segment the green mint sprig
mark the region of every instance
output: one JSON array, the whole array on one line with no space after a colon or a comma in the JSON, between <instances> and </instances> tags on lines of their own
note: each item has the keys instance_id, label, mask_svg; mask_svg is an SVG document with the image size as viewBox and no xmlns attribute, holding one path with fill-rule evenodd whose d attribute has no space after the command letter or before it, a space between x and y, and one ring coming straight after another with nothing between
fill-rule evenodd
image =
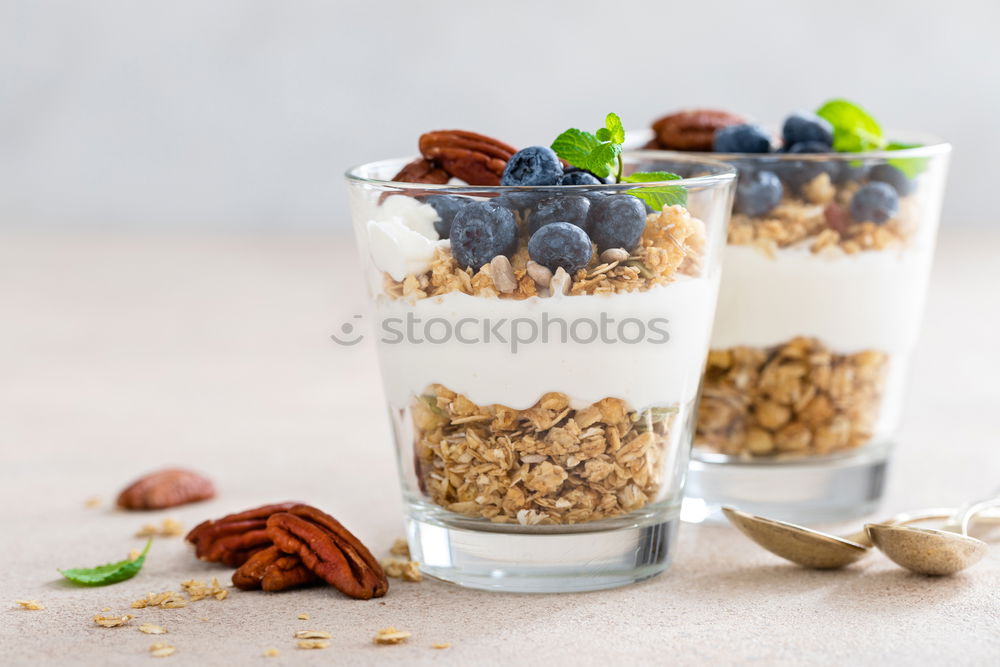
<instances>
[{"instance_id":1,"label":"green mint sprig","mask_svg":"<svg viewBox=\"0 0 1000 667\"><path fill-rule=\"evenodd\" d=\"M571 127L559 135L551 145L553 151L572 166L589 171L603 180L614 174L615 183L646 183L681 179L679 175L669 172L637 172L623 177L624 165L621 155L626 134L621 118L616 113L608 113L605 119L605 125L591 133ZM681 186L640 187L626 192L637 197L657 210L669 205L686 204L688 192Z\"/></svg>"},{"instance_id":2,"label":"green mint sprig","mask_svg":"<svg viewBox=\"0 0 1000 667\"><path fill-rule=\"evenodd\" d=\"M119 582L132 578L139 572L143 565L147 554L152 544L152 539L150 538L139 556L133 560L128 559L91 568L79 568L58 570L66 579L78 584L88 586L101 586Z\"/></svg>"},{"instance_id":3,"label":"green mint sprig","mask_svg":"<svg viewBox=\"0 0 1000 667\"><path fill-rule=\"evenodd\" d=\"M920 147L920 143L908 143L888 140L884 135L880 125L870 114L858 105L843 99L834 99L825 103L816 111L817 115L827 120L833 127L833 149L838 152L862 152L876 150L899 150ZM901 171L909 178L913 178L925 170L929 164L927 158L899 158L886 161Z\"/></svg>"}]
</instances>

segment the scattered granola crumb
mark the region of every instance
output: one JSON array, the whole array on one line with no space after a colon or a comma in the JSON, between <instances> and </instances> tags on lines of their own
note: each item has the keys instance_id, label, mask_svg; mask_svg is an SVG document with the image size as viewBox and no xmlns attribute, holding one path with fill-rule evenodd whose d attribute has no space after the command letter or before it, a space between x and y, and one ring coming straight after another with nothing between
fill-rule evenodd
<instances>
[{"instance_id":1,"label":"scattered granola crumb","mask_svg":"<svg viewBox=\"0 0 1000 667\"><path fill-rule=\"evenodd\" d=\"M85 508L91 509L99 507L102 503L102 499L97 496L93 496L86 499L84 503Z\"/></svg>"},{"instance_id":2,"label":"scattered granola crumb","mask_svg":"<svg viewBox=\"0 0 1000 667\"><path fill-rule=\"evenodd\" d=\"M329 632L314 630L301 630L294 633L294 638L299 639L329 639L333 636Z\"/></svg>"},{"instance_id":3,"label":"scattered granola crumb","mask_svg":"<svg viewBox=\"0 0 1000 667\"><path fill-rule=\"evenodd\" d=\"M135 535L137 537L174 537L184 534L184 525L175 519L169 517L164 519L159 527L154 524L144 524Z\"/></svg>"},{"instance_id":4,"label":"scattered granola crumb","mask_svg":"<svg viewBox=\"0 0 1000 667\"><path fill-rule=\"evenodd\" d=\"M393 543L389 551L391 555L407 559L410 559L410 552L408 542L405 538L397 538Z\"/></svg>"},{"instance_id":5,"label":"scattered granola crumb","mask_svg":"<svg viewBox=\"0 0 1000 667\"><path fill-rule=\"evenodd\" d=\"M213 577L210 583L206 584L199 580L191 580L183 581L180 585L183 591L187 593L191 601L198 601L208 597L213 597L218 600L225 600L228 596L228 591L222 588L216 577Z\"/></svg>"},{"instance_id":6,"label":"scattered granola crumb","mask_svg":"<svg viewBox=\"0 0 1000 667\"><path fill-rule=\"evenodd\" d=\"M273 648L268 648L263 651L262 656L265 657L276 657L280 655L279 649Z\"/></svg>"},{"instance_id":7,"label":"scattered granola crumb","mask_svg":"<svg viewBox=\"0 0 1000 667\"><path fill-rule=\"evenodd\" d=\"M150 607L159 607L168 609L177 608L182 608L187 605L187 601L177 593L173 591L167 591L159 593L148 593L146 597L135 601L131 603L132 608L139 609Z\"/></svg>"},{"instance_id":8,"label":"scattered granola crumb","mask_svg":"<svg viewBox=\"0 0 1000 667\"><path fill-rule=\"evenodd\" d=\"M299 640L297 643L298 648L303 649L327 649L330 645L330 641L319 639L310 639L308 640Z\"/></svg>"},{"instance_id":9,"label":"scattered granola crumb","mask_svg":"<svg viewBox=\"0 0 1000 667\"><path fill-rule=\"evenodd\" d=\"M176 653L176 648L173 646L164 642L157 642L150 645L149 650L153 657L166 657Z\"/></svg>"},{"instance_id":10,"label":"scattered granola crumb","mask_svg":"<svg viewBox=\"0 0 1000 667\"><path fill-rule=\"evenodd\" d=\"M419 565L416 561L391 558L382 560L381 564L385 572L388 577L397 578L411 582L418 582L422 581L422 574L419 569Z\"/></svg>"},{"instance_id":11,"label":"scattered granola crumb","mask_svg":"<svg viewBox=\"0 0 1000 667\"><path fill-rule=\"evenodd\" d=\"M137 549L131 549L126 558L130 561L134 561L141 556L141 550Z\"/></svg>"},{"instance_id":12,"label":"scattered granola crumb","mask_svg":"<svg viewBox=\"0 0 1000 667\"><path fill-rule=\"evenodd\" d=\"M134 618L134 615L127 614L120 617L114 616L103 616L98 614L93 617L94 623L103 627L107 627L108 628L121 626L126 624Z\"/></svg>"},{"instance_id":13,"label":"scattered granola crumb","mask_svg":"<svg viewBox=\"0 0 1000 667\"><path fill-rule=\"evenodd\" d=\"M100 610L103 612L106 612L111 611L112 608L110 607L104 607Z\"/></svg>"},{"instance_id":14,"label":"scattered granola crumb","mask_svg":"<svg viewBox=\"0 0 1000 667\"><path fill-rule=\"evenodd\" d=\"M45 607L35 600L15 600L15 604L19 605L22 609L29 610L44 610Z\"/></svg>"},{"instance_id":15,"label":"scattered granola crumb","mask_svg":"<svg viewBox=\"0 0 1000 667\"><path fill-rule=\"evenodd\" d=\"M380 645L389 645L402 643L412 636L410 632L398 630L392 626L380 629L374 637L373 642Z\"/></svg>"},{"instance_id":16,"label":"scattered granola crumb","mask_svg":"<svg viewBox=\"0 0 1000 667\"><path fill-rule=\"evenodd\" d=\"M437 649L447 649L451 647L450 643L444 642L446 643L435 643L431 645L432 648Z\"/></svg>"},{"instance_id":17,"label":"scattered granola crumb","mask_svg":"<svg viewBox=\"0 0 1000 667\"><path fill-rule=\"evenodd\" d=\"M301 613L296 617L300 620L308 620L310 619L310 615L306 613Z\"/></svg>"},{"instance_id":18,"label":"scattered granola crumb","mask_svg":"<svg viewBox=\"0 0 1000 667\"><path fill-rule=\"evenodd\" d=\"M157 625L149 623L144 623L138 627L138 630L146 634L165 634L168 632L164 627Z\"/></svg>"}]
</instances>

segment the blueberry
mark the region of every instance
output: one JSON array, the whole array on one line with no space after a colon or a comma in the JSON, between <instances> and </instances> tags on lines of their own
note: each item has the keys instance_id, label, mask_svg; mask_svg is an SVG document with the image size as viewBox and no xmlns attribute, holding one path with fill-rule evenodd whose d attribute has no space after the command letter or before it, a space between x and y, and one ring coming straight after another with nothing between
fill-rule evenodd
<instances>
[{"instance_id":1,"label":"blueberry","mask_svg":"<svg viewBox=\"0 0 1000 667\"><path fill-rule=\"evenodd\" d=\"M807 152L829 152L832 146L833 138L833 129L830 123L817 115L808 112L800 111L789 115L783 124L782 135L785 146L793 146L798 143L811 142L817 142L823 145L824 150Z\"/></svg>"},{"instance_id":2,"label":"blueberry","mask_svg":"<svg viewBox=\"0 0 1000 667\"><path fill-rule=\"evenodd\" d=\"M587 220L587 228L601 251L611 248L622 248L630 251L636 247L645 227L646 219L646 208L643 201L631 195L608 196L596 201L592 201Z\"/></svg>"},{"instance_id":3,"label":"blueberry","mask_svg":"<svg viewBox=\"0 0 1000 667\"><path fill-rule=\"evenodd\" d=\"M715 152L734 153L767 153L771 151L771 137L763 128L754 124L740 124L726 127L716 131L714 137L714 148Z\"/></svg>"},{"instance_id":4,"label":"blueberry","mask_svg":"<svg viewBox=\"0 0 1000 667\"><path fill-rule=\"evenodd\" d=\"M898 194L889 184L881 182L873 182L863 186L856 191L849 205L850 214L854 220L859 222L870 221L880 224L892 218L897 213L899 206Z\"/></svg>"},{"instance_id":5,"label":"blueberry","mask_svg":"<svg viewBox=\"0 0 1000 667\"><path fill-rule=\"evenodd\" d=\"M568 171L559 179L559 185L598 185L603 184L603 181L593 174L587 171L581 170L576 170L572 171Z\"/></svg>"},{"instance_id":6,"label":"blueberry","mask_svg":"<svg viewBox=\"0 0 1000 667\"><path fill-rule=\"evenodd\" d=\"M839 166L836 162L825 161L785 160L775 166L775 172L790 193L800 194L802 187L824 172L834 179L839 170Z\"/></svg>"},{"instance_id":7,"label":"blueberry","mask_svg":"<svg viewBox=\"0 0 1000 667\"><path fill-rule=\"evenodd\" d=\"M533 234L540 227L556 222L568 222L582 228L586 231L587 216L591 205L591 200L582 195L555 195L547 198L539 202L530 214L528 219L530 232Z\"/></svg>"},{"instance_id":8,"label":"blueberry","mask_svg":"<svg viewBox=\"0 0 1000 667\"><path fill-rule=\"evenodd\" d=\"M435 229L441 239L449 238L451 225L456 214L464 206L469 203L469 199L448 195L429 195L422 198L423 202L432 206L436 211L440 219L434 222Z\"/></svg>"},{"instance_id":9,"label":"blueberry","mask_svg":"<svg viewBox=\"0 0 1000 667\"><path fill-rule=\"evenodd\" d=\"M844 185L850 182L861 182L867 179L869 167L859 160L844 160L839 163L837 171L833 176L833 182L838 185Z\"/></svg>"},{"instance_id":10,"label":"blueberry","mask_svg":"<svg viewBox=\"0 0 1000 667\"><path fill-rule=\"evenodd\" d=\"M795 143L788 146L785 152L790 153L828 153L831 149L830 145L821 142L809 140Z\"/></svg>"},{"instance_id":11,"label":"blueberry","mask_svg":"<svg viewBox=\"0 0 1000 667\"><path fill-rule=\"evenodd\" d=\"M571 275L588 264L591 258L593 250L590 238L582 228L567 222L553 222L542 227L531 236L528 245L529 256L534 261L554 271L561 267Z\"/></svg>"},{"instance_id":12,"label":"blueberry","mask_svg":"<svg viewBox=\"0 0 1000 667\"><path fill-rule=\"evenodd\" d=\"M869 173L869 180L873 182L879 182L886 183L893 187L900 196L905 196L911 194L915 188L915 182L907 177L901 170L891 164L885 163L872 167Z\"/></svg>"},{"instance_id":13,"label":"blueberry","mask_svg":"<svg viewBox=\"0 0 1000 667\"><path fill-rule=\"evenodd\" d=\"M512 253L516 247L518 229L513 212L509 209L490 201L468 203L455 216L450 230L451 246L454 257L463 267L478 269L498 255Z\"/></svg>"},{"instance_id":14,"label":"blueberry","mask_svg":"<svg viewBox=\"0 0 1000 667\"><path fill-rule=\"evenodd\" d=\"M735 211L754 217L762 216L768 213L776 207L781 200L783 191L781 182L774 173L767 171L758 171L748 175L741 174L737 187L735 199Z\"/></svg>"},{"instance_id":15,"label":"blueberry","mask_svg":"<svg viewBox=\"0 0 1000 667\"><path fill-rule=\"evenodd\" d=\"M532 146L519 151L510 158L502 175L501 185L508 186L533 186L556 185L564 174L560 160L551 149L543 146Z\"/></svg>"}]
</instances>

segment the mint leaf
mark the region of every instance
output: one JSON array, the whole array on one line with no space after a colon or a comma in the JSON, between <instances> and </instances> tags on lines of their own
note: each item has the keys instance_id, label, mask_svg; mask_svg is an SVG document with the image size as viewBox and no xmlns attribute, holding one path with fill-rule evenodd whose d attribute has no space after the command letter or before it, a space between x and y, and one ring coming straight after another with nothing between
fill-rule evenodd
<instances>
[{"instance_id":1,"label":"mint leaf","mask_svg":"<svg viewBox=\"0 0 1000 667\"><path fill-rule=\"evenodd\" d=\"M593 149L588 159L588 166L584 167L596 175L601 178L606 178L611 174L612 166L623 148L620 144L612 143L602 143Z\"/></svg>"},{"instance_id":2,"label":"mint leaf","mask_svg":"<svg viewBox=\"0 0 1000 667\"><path fill-rule=\"evenodd\" d=\"M623 144L625 140L625 129L619 116L613 112L606 115L605 128L608 138L601 141L609 141L616 144Z\"/></svg>"},{"instance_id":3,"label":"mint leaf","mask_svg":"<svg viewBox=\"0 0 1000 667\"><path fill-rule=\"evenodd\" d=\"M594 149L601 145L600 141L592 134L572 127L560 134L551 145L552 150L562 159L579 168L586 169L584 165Z\"/></svg>"},{"instance_id":4,"label":"mint leaf","mask_svg":"<svg viewBox=\"0 0 1000 667\"><path fill-rule=\"evenodd\" d=\"M102 586L126 580L136 575L142 567L146 556L152 544L152 539L149 539L141 554L134 560L125 560L114 563L110 563L92 568L81 568L58 570L64 577L75 583L88 586Z\"/></svg>"},{"instance_id":5,"label":"mint leaf","mask_svg":"<svg viewBox=\"0 0 1000 667\"><path fill-rule=\"evenodd\" d=\"M929 158L895 158L887 160L887 163L897 168L908 178L912 179L927 169L929 162ZM910 143L894 141L890 141L885 149L890 151L897 150L902 150L921 147L924 144L916 143Z\"/></svg>"},{"instance_id":6,"label":"mint leaf","mask_svg":"<svg viewBox=\"0 0 1000 667\"><path fill-rule=\"evenodd\" d=\"M817 115L827 120L833 127L833 150L840 152L861 152L880 149L886 147L886 141L883 137L882 129L874 118L860 107L851 102L841 99L835 99L825 103L816 111Z\"/></svg>"},{"instance_id":7,"label":"mint leaf","mask_svg":"<svg viewBox=\"0 0 1000 667\"><path fill-rule=\"evenodd\" d=\"M686 189L680 186L662 186L660 187L647 187L628 191L628 193L644 201L657 211L662 210L665 206L680 205L687 205L687 194ZM647 183L681 179L681 176L671 172L658 171L656 172L636 172L624 177L621 181L629 183Z\"/></svg>"}]
</instances>

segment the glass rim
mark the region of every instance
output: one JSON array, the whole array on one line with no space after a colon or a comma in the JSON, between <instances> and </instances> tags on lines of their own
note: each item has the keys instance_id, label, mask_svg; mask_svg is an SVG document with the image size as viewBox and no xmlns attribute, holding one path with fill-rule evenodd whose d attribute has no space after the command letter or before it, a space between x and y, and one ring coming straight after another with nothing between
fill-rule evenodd
<instances>
[{"instance_id":1,"label":"glass rim","mask_svg":"<svg viewBox=\"0 0 1000 667\"><path fill-rule=\"evenodd\" d=\"M651 154L675 154L701 156L710 156L715 159L724 161L733 160L751 161L756 160L787 161L851 161L876 159L880 160L926 158L949 154L953 148L950 143L935 135L919 132L896 131L889 136L901 135L906 138L920 139L920 146L890 150L884 149L860 152L786 153L724 153L708 151L682 151L674 149L634 148L632 152ZM653 133L648 132L647 136L651 138Z\"/></svg>"},{"instance_id":2,"label":"glass rim","mask_svg":"<svg viewBox=\"0 0 1000 667\"><path fill-rule=\"evenodd\" d=\"M356 165L343 172L346 182L369 185L385 189L405 190L410 189L431 190L452 194L468 194L523 191L551 191L555 189L569 193L576 191L592 192L602 190L612 191L641 188L669 186L692 187L706 187L735 180L737 171L733 165L715 158L680 152L659 151L626 150L621 153L626 163L648 159L648 152L670 153L667 161L684 162L713 168L713 173L679 179L636 183L618 183L587 185L489 186L415 183L372 178L362 175L363 171L393 164L405 165L419 158L415 156L385 159Z\"/></svg>"}]
</instances>

